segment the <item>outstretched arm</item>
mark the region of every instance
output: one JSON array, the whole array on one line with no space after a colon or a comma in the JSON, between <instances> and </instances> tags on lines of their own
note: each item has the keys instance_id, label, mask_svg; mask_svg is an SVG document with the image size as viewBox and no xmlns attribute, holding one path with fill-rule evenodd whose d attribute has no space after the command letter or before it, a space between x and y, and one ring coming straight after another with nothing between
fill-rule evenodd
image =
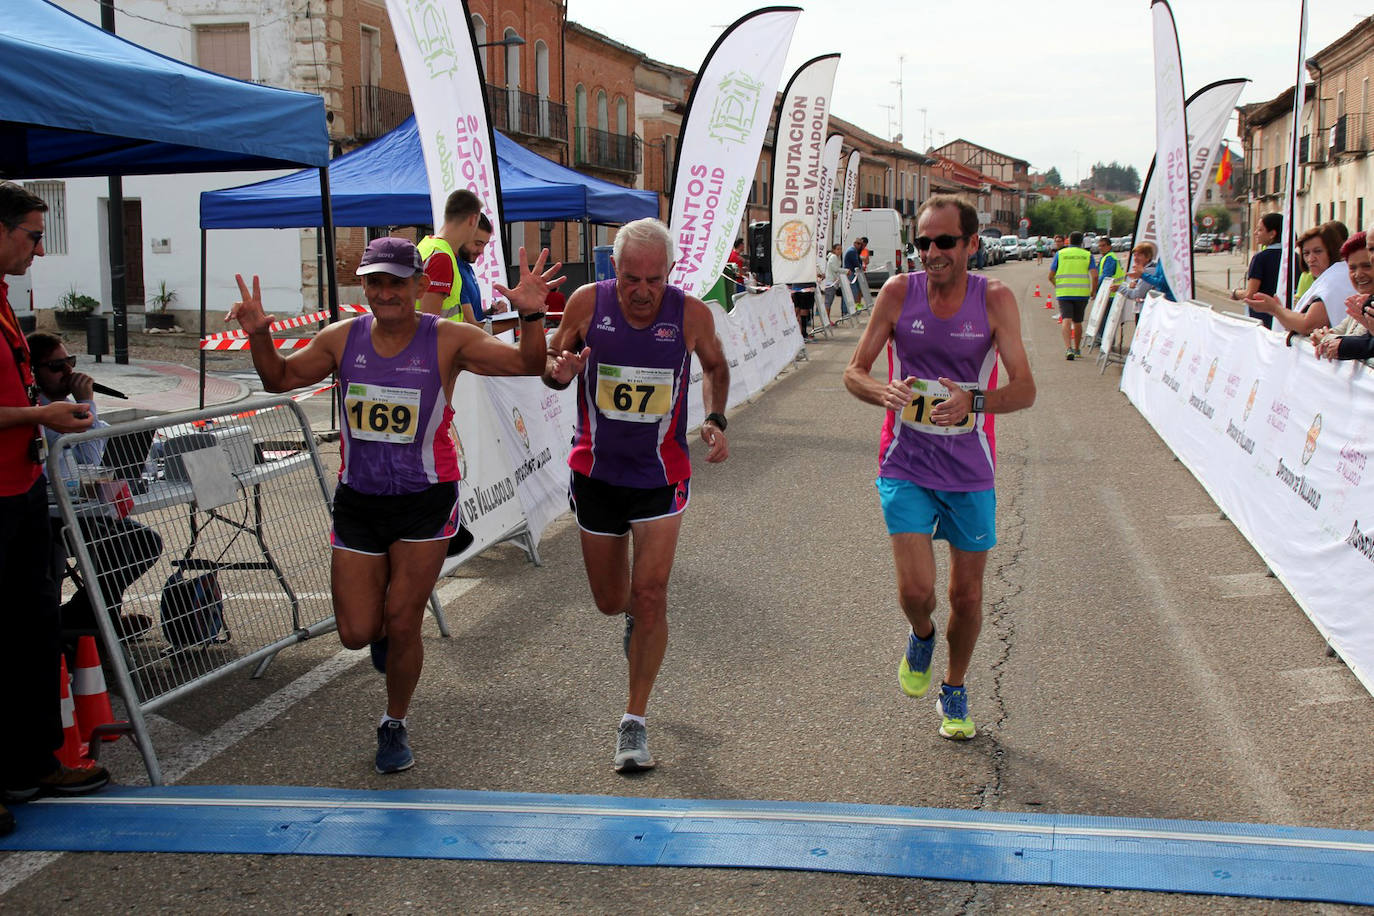
<instances>
[{"instance_id":1,"label":"outstretched arm","mask_svg":"<svg viewBox=\"0 0 1374 916\"><path fill-rule=\"evenodd\" d=\"M251 292L240 274L236 276L242 299L231 307L225 319L237 321L248 336L254 366L266 390L270 392L284 392L320 381L331 374L337 366L338 353L346 336L347 321L331 325L323 330L302 349L284 358L277 350L268 331L274 317L265 313L262 303L258 276L253 275Z\"/></svg>"}]
</instances>

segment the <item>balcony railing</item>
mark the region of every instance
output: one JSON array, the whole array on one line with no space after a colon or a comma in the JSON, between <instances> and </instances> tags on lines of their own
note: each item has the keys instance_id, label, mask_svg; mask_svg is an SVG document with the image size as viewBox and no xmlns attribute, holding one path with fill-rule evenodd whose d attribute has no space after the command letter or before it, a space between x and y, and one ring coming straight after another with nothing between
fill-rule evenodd
<instances>
[{"instance_id":1,"label":"balcony railing","mask_svg":"<svg viewBox=\"0 0 1374 916\"><path fill-rule=\"evenodd\" d=\"M373 139L381 136L396 127L413 113L413 106L408 94L370 85L353 86L354 135L359 139Z\"/></svg>"},{"instance_id":2,"label":"balcony railing","mask_svg":"<svg viewBox=\"0 0 1374 916\"><path fill-rule=\"evenodd\" d=\"M1298 158L1299 164L1306 164L1310 162L1311 136L1306 134L1301 136L1298 149L1299 149Z\"/></svg>"},{"instance_id":3,"label":"balcony railing","mask_svg":"<svg viewBox=\"0 0 1374 916\"><path fill-rule=\"evenodd\" d=\"M545 138L565 142L568 138L568 126L566 106L546 98L514 88L499 87L487 83L486 89L493 127L506 133Z\"/></svg>"},{"instance_id":4,"label":"balcony railing","mask_svg":"<svg viewBox=\"0 0 1374 916\"><path fill-rule=\"evenodd\" d=\"M580 128L578 133L574 159L576 164L629 173L638 173L641 167L642 141L636 134L616 134L594 128Z\"/></svg>"}]
</instances>

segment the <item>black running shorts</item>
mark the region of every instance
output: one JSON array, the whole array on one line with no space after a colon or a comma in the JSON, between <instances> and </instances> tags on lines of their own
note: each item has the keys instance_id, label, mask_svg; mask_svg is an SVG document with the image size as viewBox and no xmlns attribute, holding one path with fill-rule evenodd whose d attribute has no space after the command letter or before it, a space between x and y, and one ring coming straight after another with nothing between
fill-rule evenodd
<instances>
[{"instance_id":1,"label":"black running shorts","mask_svg":"<svg viewBox=\"0 0 1374 916\"><path fill-rule=\"evenodd\" d=\"M572 471L569 493L569 503L580 528L589 533L614 536L623 536L629 533L632 522L646 522L679 514L686 509L689 499L689 480L654 488L639 488L614 485Z\"/></svg>"},{"instance_id":2,"label":"black running shorts","mask_svg":"<svg viewBox=\"0 0 1374 916\"><path fill-rule=\"evenodd\" d=\"M336 489L333 508L334 521L331 542L334 548L372 555L385 555L392 544L401 541L417 542L450 539L458 532L460 517L457 481L437 483L416 493L388 495L363 494L342 483Z\"/></svg>"}]
</instances>

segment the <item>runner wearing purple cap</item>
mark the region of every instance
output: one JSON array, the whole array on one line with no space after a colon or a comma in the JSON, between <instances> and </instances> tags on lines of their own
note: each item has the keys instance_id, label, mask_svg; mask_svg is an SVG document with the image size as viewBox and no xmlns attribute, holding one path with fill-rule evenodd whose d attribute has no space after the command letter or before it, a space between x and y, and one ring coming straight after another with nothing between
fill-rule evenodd
<instances>
[{"instance_id":1,"label":"runner wearing purple cap","mask_svg":"<svg viewBox=\"0 0 1374 916\"><path fill-rule=\"evenodd\" d=\"M517 346L495 339L473 325L446 321L413 308L429 284L418 249L406 239L386 236L369 243L358 271L371 312L324 328L306 347L284 358L275 348L268 329L274 318L264 312L257 275L249 286L237 275L242 298L228 313L248 335L255 367L267 391L282 392L314 384L338 371L342 425L340 481L335 493L331 576L334 608L341 642L350 649L371 644L374 664L386 674L387 708L378 730L377 772L392 773L410 768L414 762L406 729L406 714L423 665L420 621L459 521L457 454L451 435L451 399L456 376L461 369L492 376L545 375L568 383L582 368L586 353L549 353L542 333L543 303L548 292L562 282L557 263L545 270L546 249L529 269L521 247L521 281L513 290L496 284L529 327Z\"/></svg>"}]
</instances>

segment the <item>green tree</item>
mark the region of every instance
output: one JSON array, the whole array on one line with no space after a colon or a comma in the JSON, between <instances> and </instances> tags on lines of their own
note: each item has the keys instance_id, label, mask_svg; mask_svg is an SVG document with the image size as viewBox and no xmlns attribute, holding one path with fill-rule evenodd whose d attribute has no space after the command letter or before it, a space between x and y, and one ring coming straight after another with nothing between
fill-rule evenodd
<instances>
[{"instance_id":1,"label":"green tree","mask_svg":"<svg viewBox=\"0 0 1374 916\"><path fill-rule=\"evenodd\" d=\"M1129 235L1134 231L1136 215L1135 209L1115 204L1112 209L1110 234L1114 236Z\"/></svg>"},{"instance_id":2,"label":"green tree","mask_svg":"<svg viewBox=\"0 0 1374 916\"><path fill-rule=\"evenodd\" d=\"M1054 187L1063 187L1062 180L1059 172L1056 167L1052 167L1044 174L1044 180L1046 185Z\"/></svg>"},{"instance_id":3,"label":"green tree","mask_svg":"<svg viewBox=\"0 0 1374 916\"><path fill-rule=\"evenodd\" d=\"M1088 201L1081 197L1065 195L1054 199L1038 201L1027 208L1026 215L1031 222L1029 233L1039 235L1065 235L1074 231L1086 231L1092 229L1095 223L1095 209Z\"/></svg>"},{"instance_id":4,"label":"green tree","mask_svg":"<svg viewBox=\"0 0 1374 916\"><path fill-rule=\"evenodd\" d=\"M1202 218L1210 216L1213 220L1213 224L1209 227L1205 227L1204 231L1220 233L1227 233L1232 223L1231 215L1224 207L1213 206L1200 209L1198 213L1198 224L1202 227Z\"/></svg>"},{"instance_id":5,"label":"green tree","mask_svg":"<svg viewBox=\"0 0 1374 916\"><path fill-rule=\"evenodd\" d=\"M1122 165L1114 160L1109 164L1097 163L1092 166L1086 185L1100 190L1136 193L1140 186L1140 176L1133 166Z\"/></svg>"}]
</instances>

